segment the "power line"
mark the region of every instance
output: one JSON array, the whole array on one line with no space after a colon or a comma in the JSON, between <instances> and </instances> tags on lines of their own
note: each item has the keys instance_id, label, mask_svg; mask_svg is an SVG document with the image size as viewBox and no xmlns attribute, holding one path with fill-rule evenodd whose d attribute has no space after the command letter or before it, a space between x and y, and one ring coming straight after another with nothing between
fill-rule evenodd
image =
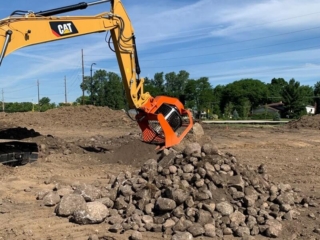
<instances>
[{"instance_id":1,"label":"power line","mask_svg":"<svg viewBox=\"0 0 320 240\"><path fill-rule=\"evenodd\" d=\"M220 52L205 54L196 55L186 56L177 57L158 59L142 60L142 62L145 61L155 61L170 60L177 59L190 58L206 56L210 56L215 55L229 53L242 51L251 50L262 48L273 47L273 46L284 45L284 44L300 42L309 40L316 39L320 38L320 35L319 37L315 37L306 39L292 41L280 43L275 44L267 45L256 47L247 48L228 51Z\"/></svg>"},{"instance_id":2,"label":"power line","mask_svg":"<svg viewBox=\"0 0 320 240\"><path fill-rule=\"evenodd\" d=\"M207 76L206 77L211 79L214 78L229 77L242 75L249 74L262 73L266 73L271 71L275 72L279 71L294 70L305 68L305 66L301 66L302 65L298 66L290 66L286 67L270 68L263 70L248 71L240 72L236 72L228 74L219 74ZM320 68L320 66L317 67Z\"/></svg>"},{"instance_id":3,"label":"power line","mask_svg":"<svg viewBox=\"0 0 320 240\"><path fill-rule=\"evenodd\" d=\"M195 64L195 63L179 65L162 66L150 67L144 67L144 69L148 69L163 68L168 67L166 68L175 67L194 66L206 64L211 64L225 62L230 62L235 61L248 59L260 57L266 56L275 55L292 52L295 52L303 50L312 49L316 49L320 48L320 45L316 45L316 46L309 47L297 49L295 50L284 51L277 53L272 53L259 55L244 57L237 58L231 59L222 60L206 62L198 63Z\"/></svg>"},{"instance_id":4,"label":"power line","mask_svg":"<svg viewBox=\"0 0 320 240\"><path fill-rule=\"evenodd\" d=\"M36 87L36 85L34 84L32 85L31 85L27 87L15 90L10 91L6 91L6 93L9 93L20 92L24 90L25 90Z\"/></svg>"},{"instance_id":5,"label":"power line","mask_svg":"<svg viewBox=\"0 0 320 240\"><path fill-rule=\"evenodd\" d=\"M247 42L270 38L287 35L307 31L318 29L320 28L320 26L319 26L317 27L316 27L305 29L294 31L278 34L267 36L262 37L254 38L238 41L231 42L229 43L213 44L201 46L196 46L178 49L171 51L169 52L175 52L188 50L192 49L196 49L212 47L221 46L230 45ZM153 51L151 52L147 52L148 53L147 54L162 53L164 52L162 51ZM87 56L106 56L104 55L84 55ZM145 55L146 54L147 53L142 51ZM167 39L170 40L170 39L171 38ZM112 60L114 59L109 59ZM104 60L107 61L109 60Z\"/></svg>"},{"instance_id":6,"label":"power line","mask_svg":"<svg viewBox=\"0 0 320 240\"><path fill-rule=\"evenodd\" d=\"M181 33L187 33L191 32L193 33L196 31L204 30L209 29L213 29L221 26L221 24L217 24L209 27L199 28L191 30L177 31L176 30L175 34L179 34L178 36L172 37L169 39L180 38L185 38L191 36L196 36L207 35L207 33L203 34L195 34L182 36ZM273 23L290 20L293 19L304 17L316 14L319 14L320 12L313 12L315 13L310 13L303 15L296 16L288 18L280 19L266 22L249 26L237 27L237 29L244 29L251 28L268 24ZM142 38L142 40L147 39L149 38Z\"/></svg>"}]
</instances>

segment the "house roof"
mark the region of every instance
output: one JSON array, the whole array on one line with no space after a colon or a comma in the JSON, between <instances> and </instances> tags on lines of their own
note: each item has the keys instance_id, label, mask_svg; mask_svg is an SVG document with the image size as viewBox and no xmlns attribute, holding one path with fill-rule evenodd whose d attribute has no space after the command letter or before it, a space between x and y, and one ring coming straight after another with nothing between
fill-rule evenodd
<instances>
[{"instance_id":1,"label":"house roof","mask_svg":"<svg viewBox=\"0 0 320 240\"><path fill-rule=\"evenodd\" d=\"M284 106L284 104L281 100L280 102L274 103L266 104L266 106L273 107L280 107Z\"/></svg>"},{"instance_id":2,"label":"house roof","mask_svg":"<svg viewBox=\"0 0 320 240\"><path fill-rule=\"evenodd\" d=\"M257 108L253 110L253 112L264 111L267 109L274 112L279 112L279 110L275 108L267 106L267 105L263 106L260 106Z\"/></svg>"}]
</instances>

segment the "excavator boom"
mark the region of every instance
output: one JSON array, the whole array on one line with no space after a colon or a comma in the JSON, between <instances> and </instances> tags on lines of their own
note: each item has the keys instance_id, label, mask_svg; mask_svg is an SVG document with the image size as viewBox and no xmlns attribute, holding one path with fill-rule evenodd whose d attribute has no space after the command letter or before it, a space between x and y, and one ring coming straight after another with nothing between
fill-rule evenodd
<instances>
[{"instance_id":1,"label":"excavator boom","mask_svg":"<svg viewBox=\"0 0 320 240\"><path fill-rule=\"evenodd\" d=\"M144 79L139 77L140 71L134 30L129 17L121 1L119 0L102 0L89 3L81 2L81 3L39 12L21 11L15 11L7 18L0 20L0 64L5 56L18 49L23 47L80 36L88 34L111 31L111 38L108 42L111 49L115 52L120 70L125 90L126 98L130 109L137 109L136 119L142 131L142 140L146 142L154 143L163 148L171 147L179 143L192 127L192 118L190 112L186 110L179 100L174 98L163 96L152 97L148 92L144 92ZM84 9L90 6L107 2L111 2L111 10L94 16L55 16L57 15L76 10ZM189 119L187 122L182 119Z\"/></svg>"}]
</instances>

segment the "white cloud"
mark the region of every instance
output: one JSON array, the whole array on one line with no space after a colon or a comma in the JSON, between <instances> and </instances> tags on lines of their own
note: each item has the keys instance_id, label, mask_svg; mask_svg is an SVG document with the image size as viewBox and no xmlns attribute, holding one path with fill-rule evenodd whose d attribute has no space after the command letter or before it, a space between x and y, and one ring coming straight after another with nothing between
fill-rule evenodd
<instances>
[{"instance_id":1,"label":"white cloud","mask_svg":"<svg viewBox=\"0 0 320 240\"><path fill-rule=\"evenodd\" d=\"M221 11L218 18L216 20L222 27L211 32L212 36L227 37L233 36L233 35L245 32L251 32L254 30L258 30L262 31L267 30L271 31L297 29L313 26L318 26L317 22L319 22L320 18L319 11L316 10L320 8L320 2L315 0L300 1L298 0L272 0L266 1L253 2L242 4L241 3Z\"/></svg>"}]
</instances>

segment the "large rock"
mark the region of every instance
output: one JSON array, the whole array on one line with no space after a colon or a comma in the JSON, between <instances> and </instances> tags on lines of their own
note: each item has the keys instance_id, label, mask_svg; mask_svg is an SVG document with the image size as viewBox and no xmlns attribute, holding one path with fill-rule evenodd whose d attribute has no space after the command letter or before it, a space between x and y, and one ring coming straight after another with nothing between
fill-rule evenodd
<instances>
[{"instance_id":1,"label":"large rock","mask_svg":"<svg viewBox=\"0 0 320 240\"><path fill-rule=\"evenodd\" d=\"M58 195L61 197L65 196L66 195L71 194L75 191L69 186L65 186L67 187L63 187L57 190Z\"/></svg>"},{"instance_id":2,"label":"large rock","mask_svg":"<svg viewBox=\"0 0 320 240\"><path fill-rule=\"evenodd\" d=\"M213 224L208 224L204 225L205 232L204 235L208 237L212 237L212 238L216 237L215 225Z\"/></svg>"},{"instance_id":3,"label":"large rock","mask_svg":"<svg viewBox=\"0 0 320 240\"><path fill-rule=\"evenodd\" d=\"M151 170L152 171L157 171L158 165L157 161L153 159L150 159L146 161L143 165L141 169L142 172L147 172Z\"/></svg>"},{"instance_id":4,"label":"large rock","mask_svg":"<svg viewBox=\"0 0 320 240\"><path fill-rule=\"evenodd\" d=\"M250 236L250 229L247 227L238 227L235 232L235 235L239 237Z\"/></svg>"},{"instance_id":5,"label":"large rock","mask_svg":"<svg viewBox=\"0 0 320 240\"><path fill-rule=\"evenodd\" d=\"M187 220L183 217L181 217L175 225L174 227L173 225L173 231L178 232L180 232L187 231L185 230L193 224L191 221Z\"/></svg>"},{"instance_id":6,"label":"large rock","mask_svg":"<svg viewBox=\"0 0 320 240\"><path fill-rule=\"evenodd\" d=\"M56 192L50 192L44 196L43 201L44 205L47 206L54 206L60 202L60 197L58 193Z\"/></svg>"},{"instance_id":7,"label":"large rock","mask_svg":"<svg viewBox=\"0 0 320 240\"><path fill-rule=\"evenodd\" d=\"M217 204L216 205L216 210L222 214L224 216L226 216L232 214L234 209L232 205L230 203L226 202L221 202Z\"/></svg>"},{"instance_id":8,"label":"large rock","mask_svg":"<svg viewBox=\"0 0 320 240\"><path fill-rule=\"evenodd\" d=\"M286 192L281 194L277 197L276 201L280 204L282 205L286 204L293 205L295 203L295 199L293 193Z\"/></svg>"},{"instance_id":9,"label":"large rock","mask_svg":"<svg viewBox=\"0 0 320 240\"><path fill-rule=\"evenodd\" d=\"M108 208L112 208L114 205L114 203L110 198L106 197L105 198L101 198L96 200L96 202L100 202L106 206Z\"/></svg>"},{"instance_id":10,"label":"large rock","mask_svg":"<svg viewBox=\"0 0 320 240\"><path fill-rule=\"evenodd\" d=\"M170 219L168 219L164 222L166 223L163 223L163 227L164 229L171 228L176 224L174 220Z\"/></svg>"},{"instance_id":11,"label":"large rock","mask_svg":"<svg viewBox=\"0 0 320 240\"><path fill-rule=\"evenodd\" d=\"M161 211L170 211L176 208L176 202L174 200L166 198L158 198L156 204L156 208Z\"/></svg>"},{"instance_id":12,"label":"large rock","mask_svg":"<svg viewBox=\"0 0 320 240\"><path fill-rule=\"evenodd\" d=\"M87 205L87 209L83 210L77 210L74 212L72 217L73 221L79 224L95 224L103 222L108 215L109 215L109 211L107 207L101 203L99 202L90 202L85 205Z\"/></svg>"},{"instance_id":13,"label":"large rock","mask_svg":"<svg viewBox=\"0 0 320 240\"><path fill-rule=\"evenodd\" d=\"M197 139L195 140L199 140L204 134L204 131L202 127L199 123L194 123L193 127L192 128L192 132L193 136Z\"/></svg>"},{"instance_id":14,"label":"large rock","mask_svg":"<svg viewBox=\"0 0 320 240\"><path fill-rule=\"evenodd\" d=\"M86 202L82 196L78 194L71 194L63 196L60 202L57 206L56 210L56 214L59 216L67 217L71 215L76 211L78 210L82 211L86 210L87 207Z\"/></svg>"},{"instance_id":15,"label":"large rock","mask_svg":"<svg viewBox=\"0 0 320 240\"><path fill-rule=\"evenodd\" d=\"M78 184L80 185L76 185L75 188L74 193L82 195L87 202L92 202L101 197L101 193L100 189L97 188L91 185L85 184Z\"/></svg>"},{"instance_id":16,"label":"large rock","mask_svg":"<svg viewBox=\"0 0 320 240\"><path fill-rule=\"evenodd\" d=\"M268 227L265 232L266 236L269 237L275 238L279 236L282 230L282 225L279 221L271 219L272 220L267 220L265 225L268 226Z\"/></svg>"},{"instance_id":17,"label":"large rock","mask_svg":"<svg viewBox=\"0 0 320 240\"><path fill-rule=\"evenodd\" d=\"M141 233L137 231L135 231L131 234L130 239L131 240L142 240L143 238Z\"/></svg>"},{"instance_id":18,"label":"large rock","mask_svg":"<svg viewBox=\"0 0 320 240\"><path fill-rule=\"evenodd\" d=\"M242 223L244 223L246 218L244 214L238 211L234 211L236 212L231 213L229 217L230 217L230 219L231 223L236 224L234 225L238 226Z\"/></svg>"},{"instance_id":19,"label":"large rock","mask_svg":"<svg viewBox=\"0 0 320 240\"><path fill-rule=\"evenodd\" d=\"M193 238L192 234L191 234L188 232L180 232L175 234L174 234L171 239L172 240L192 240Z\"/></svg>"},{"instance_id":20,"label":"large rock","mask_svg":"<svg viewBox=\"0 0 320 240\"><path fill-rule=\"evenodd\" d=\"M184 151L183 151L185 155L190 156L201 157L201 145L199 143L193 142L195 143L190 143L185 147Z\"/></svg>"},{"instance_id":21,"label":"large rock","mask_svg":"<svg viewBox=\"0 0 320 240\"><path fill-rule=\"evenodd\" d=\"M204 226L203 228L201 225L202 224L196 223L187 228L188 232L190 232L193 236L194 237L195 237L203 235L205 232Z\"/></svg>"},{"instance_id":22,"label":"large rock","mask_svg":"<svg viewBox=\"0 0 320 240\"><path fill-rule=\"evenodd\" d=\"M205 143L204 145L203 143L202 150L203 152L208 155L213 155L220 154L220 152L216 146L213 145L215 144L209 143Z\"/></svg>"},{"instance_id":23,"label":"large rock","mask_svg":"<svg viewBox=\"0 0 320 240\"><path fill-rule=\"evenodd\" d=\"M185 202L188 197L189 197L190 194L191 193L185 190L181 189L168 188L165 192L166 193L166 197L171 199L175 201L177 205L179 205Z\"/></svg>"},{"instance_id":24,"label":"large rock","mask_svg":"<svg viewBox=\"0 0 320 240\"><path fill-rule=\"evenodd\" d=\"M210 212L202 210L199 210L196 214L196 219L197 219L196 221L203 226L206 224L210 223L214 223L212 222L214 221Z\"/></svg>"},{"instance_id":25,"label":"large rock","mask_svg":"<svg viewBox=\"0 0 320 240\"><path fill-rule=\"evenodd\" d=\"M233 176L229 178L228 186L236 188L237 190L242 192L244 191L245 183L240 175L235 175L237 176Z\"/></svg>"}]
</instances>

